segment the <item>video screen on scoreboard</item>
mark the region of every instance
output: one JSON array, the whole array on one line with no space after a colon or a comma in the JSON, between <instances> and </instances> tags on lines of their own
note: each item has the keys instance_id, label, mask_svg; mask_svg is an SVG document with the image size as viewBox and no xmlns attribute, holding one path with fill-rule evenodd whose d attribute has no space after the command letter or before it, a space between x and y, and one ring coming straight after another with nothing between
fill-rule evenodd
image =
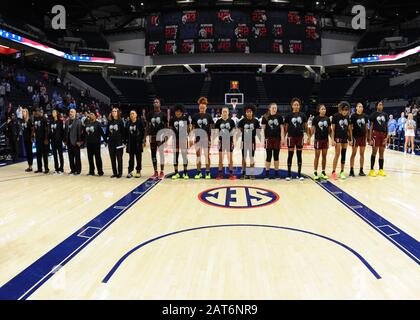
<instances>
[{"instance_id":1,"label":"video screen on scoreboard","mask_svg":"<svg viewBox=\"0 0 420 320\"><path fill-rule=\"evenodd\" d=\"M320 29L318 19L314 14L291 11L257 10L223 9L216 9L212 10L191 10L150 14L147 20L146 55L165 55L225 52L299 54L320 55L321 49Z\"/></svg>"}]
</instances>

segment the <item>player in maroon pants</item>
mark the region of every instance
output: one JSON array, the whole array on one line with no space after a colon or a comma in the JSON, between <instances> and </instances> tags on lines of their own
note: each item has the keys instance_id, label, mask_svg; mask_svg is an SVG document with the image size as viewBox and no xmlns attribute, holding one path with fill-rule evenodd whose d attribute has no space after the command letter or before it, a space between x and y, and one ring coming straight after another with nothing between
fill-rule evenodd
<instances>
[{"instance_id":1,"label":"player in maroon pants","mask_svg":"<svg viewBox=\"0 0 420 320\"><path fill-rule=\"evenodd\" d=\"M356 108L356 112L350 116L350 129L352 133L353 138L351 142L352 148L352 152L350 162L350 172L349 176L354 177L354 163L356 154L359 148L360 160L360 167L359 176L365 176L365 173L363 172L364 160L364 156L368 132L367 127L368 123L368 119L367 115L363 111L363 103L357 103Z\"/></svg>"},{"instance_id":2,"label":"player in maroon pants","mask_svg":"<svg viewBox=\"0 0 420 320\"><path fill-rule=\"evenodd\" d=\"M297 160L298 166L298 174L297 179L303 180L305 179L301 176L302 160L302 152L304 140L304 133L308 131L307 122L307 118L305 114L300 111L301 105L301 101L297 98L293 98L291 102L292 112L286 116L285 121L285 135L287 135L288 157L287 163L288 167L288 174L286 178L287 182L291 180L291 169L294 152L296 147Z\"/></svg>"},{"instance_id":3,"label":"player in maroon pants","mask_svg":"<svg viewBox=\"0 0 420 320\"><path fill-rule=\"evenodd\" d=\"M264 132L265 139L266 157L266 168L265 166L266 177L268 180L270 173L270 169L272 158L274 158L274 177L277 178L279 177L279 156L281 145L282 138L284 137L284 121L282 116L277 113L278 108L276 103L271 103L268 112L263 116L262 121L262 125Z\"/></svg>"},{"instance_id":4,"label":"player in maroon pants","mask_svg":"<svg viewBox=\"0 0 420 320\"><path fill-rule=\"evenodd\" d=\"M375 178L376 174L374 168L375 163L376 155L379 149L379 170L378 174L381 176L387 176L383 168L384 166L384 152L387 144L388 138L388 114L383 111L383 104L380 100L376 105L376 111L370 115L370 145L372 146L371 165L370 176Z\"/></svg>"},{"instance_id":5,"label":"player in maroon pants","mask_svg":"<svg viewBox=\"0 0 420 320\"><path fill-rule=\"evenodd\" d=\"M338 104L338 112L333 116L332 123L332 142L335 149L335 154L333 162L333 169L331 179L335 180L337 179L336 170L339 158L341 153L341 165L340 178L345 180L346 176L344 170L346 158L346 154L349 140L351 141L351 133L349 129L349 115L350 107L349 102L343 101Z\"/></svg>"},{"instance_id":6,"label":"player in maroon pants","mask_svg":"<svg viewBox=\"0 0 420 320\"><path fill-rule=\"evenodd\" d=\"M219 163L217 180L223 179L223 158L226 153L229 164L229 180L236 180L236 177L233 173L233 151L234 147L233 138L233 131L235 128L235 123L229 115L229 108L225 106L222 110L221 118L216 121L215 127L219 133Z\"/></svg>"},{"instance_id":7,"label":"player in maroon pants","mask_svg":"<svg viewBox=\"0 0 420 320\"><path fill-rule=\"evenodd\" d=\"M317 107L319 115L314 118L312 122L311 132L311 136L315 134L314 147L315 151L314 168L314 180L316 181L320 179L327 180L328 178L325 171L326 169L327 154L329 146L329 137L331 133L331 124L330 120L326 115L326 109L325 105L321 104ZM319 177L318 172L319 159L322 152L322 172Z\"/></svg>"}]
</instances>

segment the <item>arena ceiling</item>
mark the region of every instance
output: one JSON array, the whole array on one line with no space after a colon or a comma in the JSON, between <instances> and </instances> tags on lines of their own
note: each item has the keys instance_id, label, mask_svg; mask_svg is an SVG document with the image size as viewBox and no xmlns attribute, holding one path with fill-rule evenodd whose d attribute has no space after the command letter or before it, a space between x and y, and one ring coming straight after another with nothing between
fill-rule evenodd
<instances>
[{"instance_id":1,"label":"arena ceiling","mask_svg":"<svg viewBox=\"0 0 420 320\"><path fill-rule=\"evenodd\" d=\"M140 18L149 12L175 9L225 7L232 6L239 7L280 8L309 10L321 13L330 17L351 15L351 8L356 4L360 4L366 7L370 24L397 25L419 17L420 5L420 0L365 0L355 1L333 0L226 0L129 0L125 1L117 0L75 0L67 1L45 0L20 1L16 0L3 3L0 14L13 15L26 22L35 25L41 26L44 16L49 15L52 7L57 4L61 4L65 6L67 14L67 21L70 27L79 27L91 25L106 25L107 21L112 21L112 29L123 28L136 18Z\"/></svg>"}]
</instances>

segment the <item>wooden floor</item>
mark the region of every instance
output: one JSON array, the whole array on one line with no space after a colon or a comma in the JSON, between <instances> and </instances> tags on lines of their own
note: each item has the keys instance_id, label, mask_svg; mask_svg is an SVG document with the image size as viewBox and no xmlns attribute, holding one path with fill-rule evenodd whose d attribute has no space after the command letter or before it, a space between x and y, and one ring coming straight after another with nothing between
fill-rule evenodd
<instances>
[{"instance_id":1,"label":"wooden floor","mask_svg":"<svg viewBox=\"0 0 420 320\"><path fill-rule=\"evenodd\" d=\"M107 150L103 148L105 177L97 177L25 173L26 162L0 167L0 297L8 299L285 299L420 299L419 239L420 235L420 157L387 150L385 164L388 177L358 177L321 185L309 179L302 182L280 180L228 181L204 180L174 181L167 179L149 187L147 178L152 174L149 149L145 150L143 178L137 179L110 179L110 163ZM267 189L280 197L264 206L241 209L214 206L197 198L202 191L223 186L227 187L244 186ZM106 227L87 230L82 228L131 193L140 185L147 187L141 197L130 202ZM75 232L89 241L57 265L49 266L47 256L59 256L58 244L66 245ZM306 150L303 155L305 174L312 175L313 150ZM258 151L257 166L264 167L264 151ZM87 174L87 158L82 150L83 174ZM281 150L281 168L285 170L286 152ZM370 151L367 147L365 169L367 173ZM124 154L124 175L127 170L128 156ZM328 165L332 164L333 149L329 151ZM169 164L165 170L168 175L174 169ZM238 166L241 154L235 153ZM363 210L369 218L358 215ZM196 159L191 157L191 170ZM41 273L48 267L50 274ZM50 157L50 169L54 165ZM380 218L376 224L374 216Z\"/></svg>"}]
</instances>

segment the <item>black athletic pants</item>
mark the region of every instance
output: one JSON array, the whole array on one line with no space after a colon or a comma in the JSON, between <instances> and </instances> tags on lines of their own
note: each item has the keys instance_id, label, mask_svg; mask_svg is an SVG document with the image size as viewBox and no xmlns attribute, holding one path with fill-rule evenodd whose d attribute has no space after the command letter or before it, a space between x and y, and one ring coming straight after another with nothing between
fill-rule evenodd
<instances>
[{"instance_id":1,"label":"black athletic pants","mask_svg":"<svg viewBox=\"0 0 420 320\"><path fill-rule=\"evenodd\" d=\"M122 175L123 165L123 148L121 148L117 149L117 146L111 143L108 145L109 149L109 153L111 161L112 167L113 175L120 176Z\"/></svg>"},{"instance_id":2,"label":"black athletic pants","mask_svg":"<svg viewBox=\"0 0 420 320\"><path fill-rule=\"evenodd\" d=\"M53 155L54 161L55 171L59 171L63 172L64 163L63 154L63 145L61 141L56 141L52 140L51 143L51 150Z\"/></svg>"},{"instance_id":3,"label":"black athletic pants","mask_svg":"<svg viewBox=\"0 0 420 320\"><path fill-rule=\"evenodd\" d=\"M76 145L77 146L73 146L70 142L67 147L68 147L68 153L70 168L72 173L76 173L80 174L82 169L81 162L80 149L81 148Z\"/></svg>"},{"instance_id":4,"label":"black athletic pants","mask_svg":"<svg viewBox=\"0 0 420 320\"><path fill-rule=\"evenodd\" d=\"M101 155L101 145L99 144L94 144L96 143L90 144L88 142L87 146L87 150L89 165L89 173L94 175L95 171L95 164L96 162L96 167L98 171L98 174L103 174L103 169Z\"/></svg>"},{"instance_id":5,"label":"black athletic pants","mask_svg":"<svg viewBox=\"0 0 420 320\"><path fill-rule=\"evenodd\" d=\"M42 161L44 162L44 166L45 170L48 170L48 159L49 145L44 143L44 141L36 141L36 149L37 165L37 169L38 171L42 171L43 166Z\"/></svg>"}]
</instances>

